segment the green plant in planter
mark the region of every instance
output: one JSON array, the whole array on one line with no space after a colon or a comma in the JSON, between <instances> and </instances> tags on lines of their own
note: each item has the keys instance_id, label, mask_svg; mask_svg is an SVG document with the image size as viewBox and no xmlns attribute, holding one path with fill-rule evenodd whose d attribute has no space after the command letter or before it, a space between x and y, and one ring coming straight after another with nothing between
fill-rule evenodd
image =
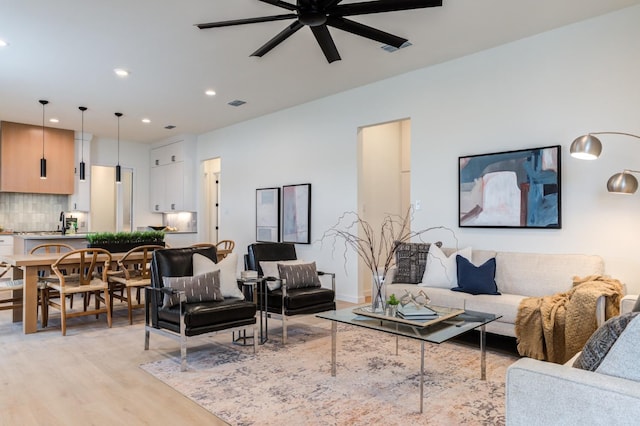
<instances>
[{"instance_id":1,"label":"green plant in planter","mask_svg":"<svg viewBox=\"0 0 640 426\"><path fill-rule=\"evenodd\" d=\"M96 247L99 245L134 245L153 244L164 243L164 232L160 231L135 231L133 232L118 232L114 233L110 232L100 232L87 234L86 238L90 246Z\"/></svg>"},{"instance_id":2,"label":"green plant in planter","mask_svg":"<svg viewBox=\"0 0 640 426\"><path fill-rule=\"evenodd\" d=\"M400 303L399 299L396 298L395 294L391 294L387 302L388 305L396 306Z\"/></svg>"}]
</instances>

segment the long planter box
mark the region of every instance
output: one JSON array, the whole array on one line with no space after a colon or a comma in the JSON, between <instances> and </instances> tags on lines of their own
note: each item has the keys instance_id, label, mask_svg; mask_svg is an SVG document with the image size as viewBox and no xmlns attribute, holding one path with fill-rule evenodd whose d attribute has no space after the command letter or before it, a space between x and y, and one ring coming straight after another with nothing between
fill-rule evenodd
<instances>
[{"instance_id":1,"label":"long planter box","mask_svg":"<svg viewBox=\"0 0 640 426\"><path fill-rule=\"evenodd\" d=\"M139 246L146 245L158 245L165 246L164 240L157 242L145 242L133 243L111 244L104 244L96 243L87 245L88 248L102 248L107 250L112 253L122 253L127 252L132 249Z\"/></svg>"}]
</instances>

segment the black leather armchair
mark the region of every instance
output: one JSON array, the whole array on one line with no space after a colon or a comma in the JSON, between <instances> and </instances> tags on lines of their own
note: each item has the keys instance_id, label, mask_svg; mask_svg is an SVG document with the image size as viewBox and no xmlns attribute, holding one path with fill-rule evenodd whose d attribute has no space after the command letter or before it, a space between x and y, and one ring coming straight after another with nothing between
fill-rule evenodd
<instances>
[{"instance_id":1,"label":"black leather armchair","mask_svg":"<svg viewBox=\"0 0 640 426\"><path fill-rule=\"evenodd\" d=\"M216 262L217 256L215 247L202 248L194 247L156 250L153 254L151 265L151 286L146 288L145 299L146 318L145 331L145 350L149 349L150 332L161 334L179 340L181 347L181 371L186 371L187 367L186 355L187 337L222 331L237 331L251 327L257 337L256 305L251 301L227 298L222 301L215 301L188 303L184 292L178 292L163 285L163 277L180 277L193 275L193 269L192 258L194 253L199 253ZM180 303L171 307L163 307L164 294L180 294ZM254 354L257 347L257 339L254 337Z\"/></svg>"},{"instance_id":2,"label":"black leather armchair","mask_svg":"<svg viewBox=\"0 0 640 426\"><path fill-rule=\"evenodd\" d=\"M265 310L263 306L266 292L266 313L279 315L282 320L283 345L287 341L287 317L302 314L311 314L335 309L335 274L318 271L318 275L331 277L331 289L322 287L288 288L286 282L282 279L280 288L271 291L263 280L263 285L258 286L258 302L261 310ZM245 258L245 269L257 271L259 276L264 276L260 263L262 261L296 260L297 256L294 243L256 243L248 246L248 252ZM274 279L265 276L265 280Z\"/></svg>"}]
</instances>

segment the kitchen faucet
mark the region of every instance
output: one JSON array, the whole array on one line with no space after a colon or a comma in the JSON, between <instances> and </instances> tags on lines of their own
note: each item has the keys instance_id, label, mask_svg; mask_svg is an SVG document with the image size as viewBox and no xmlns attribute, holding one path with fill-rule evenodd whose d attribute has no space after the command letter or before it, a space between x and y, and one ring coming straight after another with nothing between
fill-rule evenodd
<instances>
[{"instance_id":1,"label":"kitchen faucet","mask_svg":"<svg viewBox=\"0 0 640 426\"><path fill-rule=\"evenodd\" d=\"M60 218L59 219L61 223L61 227L62 235L65 235L66 231L65 222L64 212L63 210L60 214Z\"/></svg>"}]
</instances>

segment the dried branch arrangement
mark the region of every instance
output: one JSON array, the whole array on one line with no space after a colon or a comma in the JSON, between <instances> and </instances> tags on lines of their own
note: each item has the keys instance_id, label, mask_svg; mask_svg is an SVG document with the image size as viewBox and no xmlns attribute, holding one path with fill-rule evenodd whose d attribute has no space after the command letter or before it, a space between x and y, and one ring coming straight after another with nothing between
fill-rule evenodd
<instances>
[{"instance_id":1,"label":"dried branch arrangement","mask_svg":"<svg viewBox=\"0 0 640 426\"><path fill-rule=\"evenodd\" d=\"M342 251L346 266L347 253L350 249L355 251L371 272L377 288L377 294L372 295L374 302L378 296L383 299L382 286L387 273L394 264L396 250L401 243L411 242L417 239L423 243L422 236L427 232L438 229L444 229L454 233L450 229L442 226L432 227L416 231L411 231L411 223L413 216L413 209L409 208L404 216L387 214L383 219L379 230L375 230L367 221L362 219L358 214L352 211L343 213L336 224L327 230L320 241L331 240L334 253L341 242L344 248Z\"/></svg>"}]
</instances>

